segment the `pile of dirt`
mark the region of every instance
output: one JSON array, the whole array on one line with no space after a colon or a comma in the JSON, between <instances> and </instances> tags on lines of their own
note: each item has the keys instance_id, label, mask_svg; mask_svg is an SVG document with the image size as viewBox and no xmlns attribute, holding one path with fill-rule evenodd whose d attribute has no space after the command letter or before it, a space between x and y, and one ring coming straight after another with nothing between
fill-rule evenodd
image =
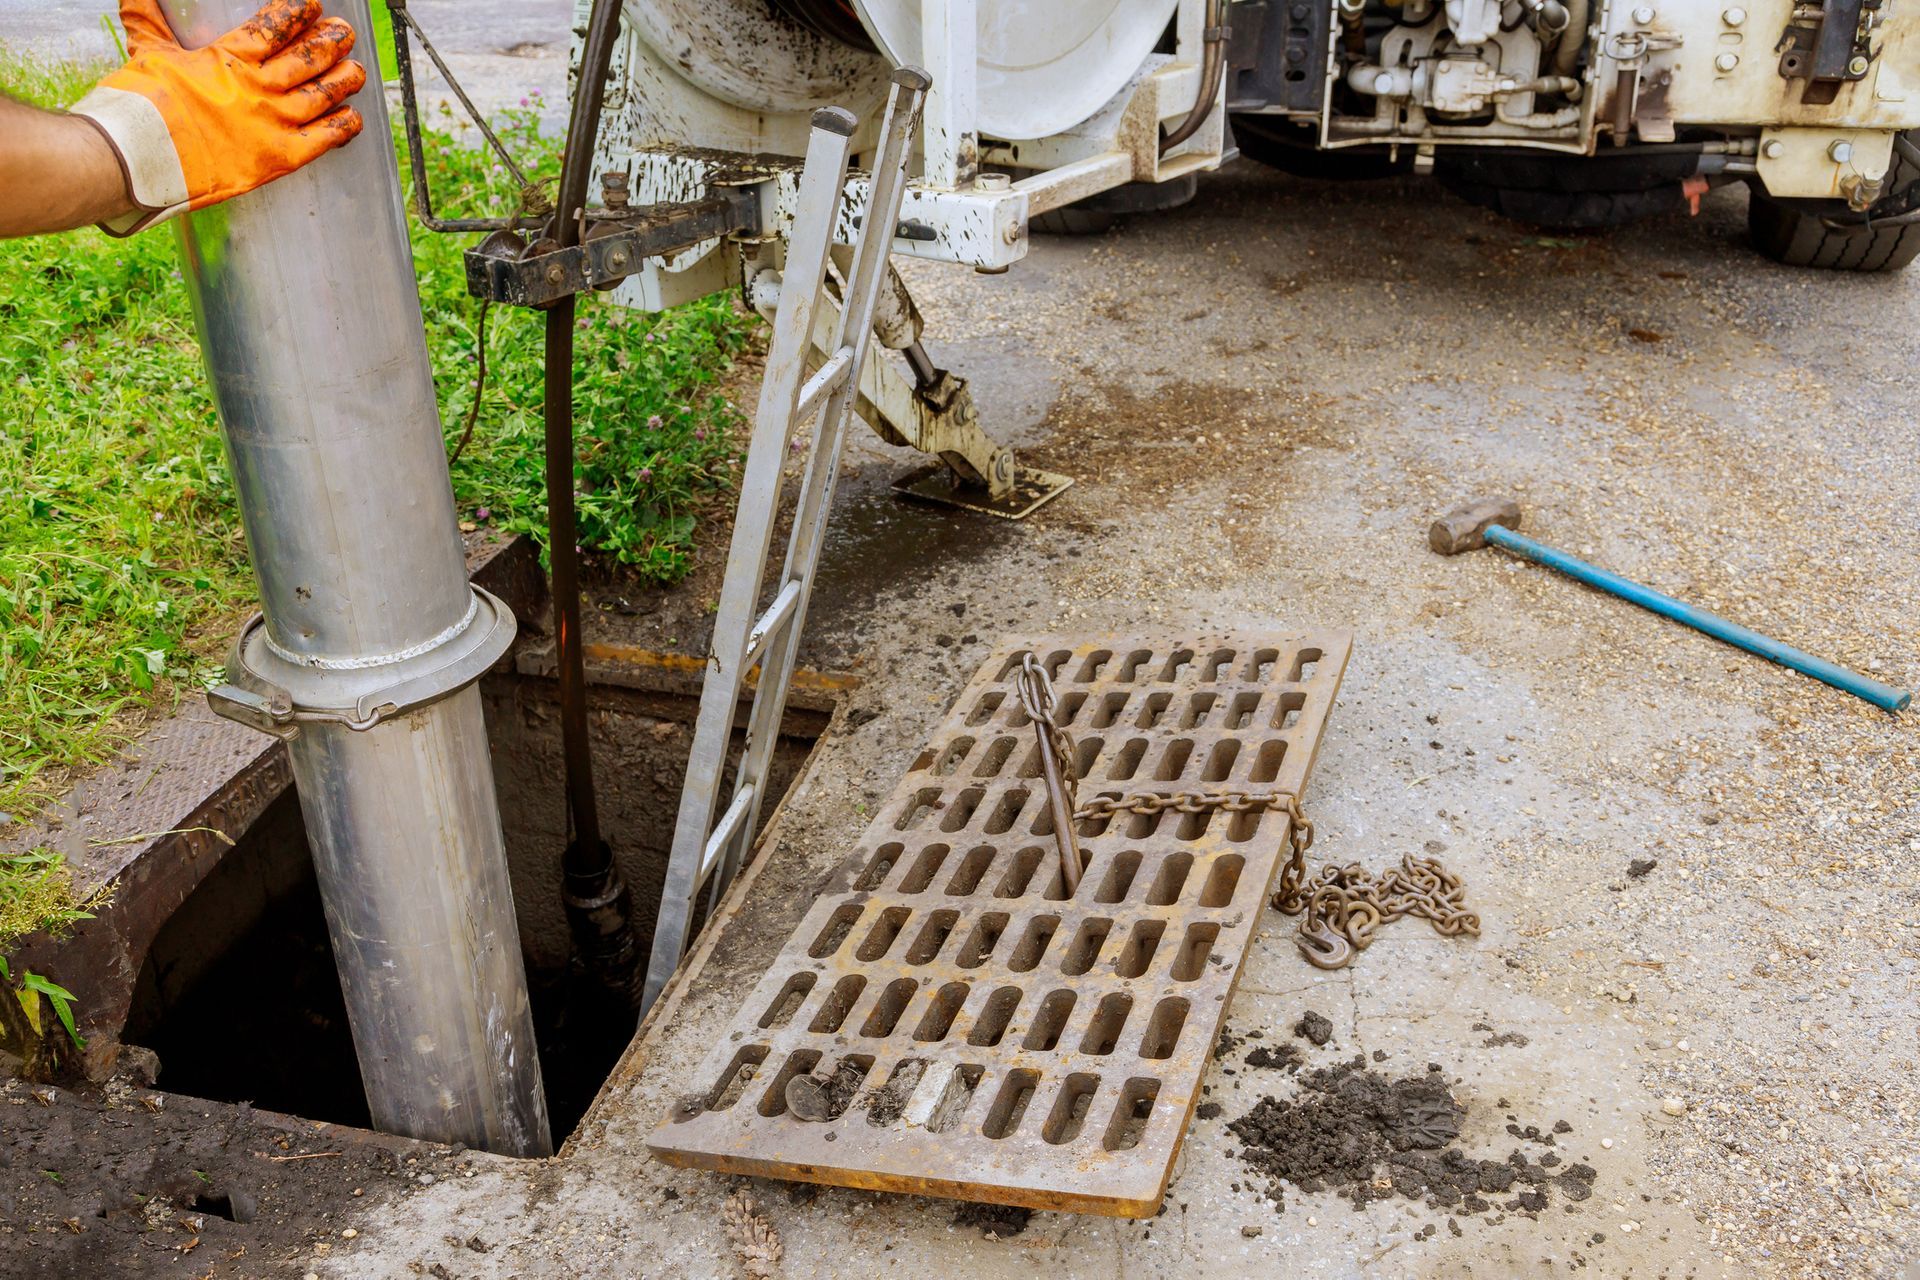
<instances>
[{"instance_id":1,"label":"pile of dirt","mask_svg":"<svg viewBox=\"0 0 1920 1280\"><path fill-rule=\"evenodd\" d=\"M1259 1046L1246 1056L1245 1064L1255 1068L1284 1070L1295 1074L1305 1063L1304 1056L1297 1047L1289 1044L1281 1044L1277 1046Z\"/></svg>"},{"instance_id":2,"label":"pile of dirt","mask_svg":"<svg viewBox=\"0 0 1920 1280\"><path fill-rule=\"evenodd\" d=\"M1302 1074L1300 1094L1284 1102L1268 1095L1227 1127L1243 1144L1239 1158L1272 1181L1268 1193L1278 1206L1286 1182L1309 1194L1331 1189L1358 1208L1396 1195L1456 1214L1475 1215L1497 1210L1535 1215L1546 1208L1550 1189L1571 1202L1590 1197L1596 1171L1582 1162L1562 1169L1554 1135L1572 1132L1563 1120L1548 1132L1510 1124L1509 1133L1550 1150L1533 1159L1517 1148L1504 1160L1477 1159L1454 1146L1467 1113L1436 1063L1421 1074L1395 1079L1367 1068L1364 1056Z\"/></svg>"},{"instance_id":3,"label":"pile of dirt","mask_svg":"<svg viewBox=\"0 0 1920 1280\"><path fill-rule=\"evenodd\" d=\"M1318 1012L1309 1010L1301 1018L1293 1029L1295 1036L1307 1040L1317 1047L1324 1047L1332 1037L1333 1025L1330 1019Z\"/></svg>"}]
</instances>

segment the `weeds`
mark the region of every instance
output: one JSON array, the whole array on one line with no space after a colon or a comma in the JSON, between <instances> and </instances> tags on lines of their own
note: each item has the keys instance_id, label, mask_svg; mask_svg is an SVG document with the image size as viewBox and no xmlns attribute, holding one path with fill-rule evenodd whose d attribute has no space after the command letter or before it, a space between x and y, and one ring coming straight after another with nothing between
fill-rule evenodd
<instances>
[{"instance_id":1,"label":"weeds","mask_svg":"<svg viewBox=\"0 0 1920 1280\"><path fill-rule=\"evenodd\" d=\"M749 341L754 321L742 315L731 296L719 295L656 316L592 303L586 296L577 336L575 392L578 516L582 548L607 555L649 579L671 583L688 571L698 516L716 494L732 489L738 456L730 437L739 415L717 392L717 381ZM453 469L454 492L463 506L508 531L542 535L545 525L541 378L544 317L534 311L495 307L488 318L488 378L477 432ZM465 292L462 253L470 238L415 233L415 260L450 450L473 399L477 304ZM518 192L509 174L442 110L443 126L426 134L426 163L437 207L454 217L515 212ZM558 174L558 143L539 132L536 95L492 121L503 142L536 180Z\"/></svg>"}]
</instances>

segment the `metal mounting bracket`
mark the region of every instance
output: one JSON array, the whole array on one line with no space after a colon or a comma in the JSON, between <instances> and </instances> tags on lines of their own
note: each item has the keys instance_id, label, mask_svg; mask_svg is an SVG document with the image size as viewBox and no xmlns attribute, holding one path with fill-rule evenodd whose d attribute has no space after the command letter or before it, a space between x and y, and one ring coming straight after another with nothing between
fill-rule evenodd
<instances>
[{"instance_id":1,"label":"metal mounting bracket","mask_svg":"<svg viewBox=\"0 0 1920 1280\"><path fill-rule=\"evenodd\" d=\"M648 259L672 256L713 239L736 234L759 235L760 201L754 186L718 187L704 199L635 209L616 221L597 211L587 238L577 246L562 248L549 241L529 242L512 230L496 231L464 254L468 291L472 296L511 305L543 308L574 294L610 287L641 270Z\"/></svg>"}]
</instances>

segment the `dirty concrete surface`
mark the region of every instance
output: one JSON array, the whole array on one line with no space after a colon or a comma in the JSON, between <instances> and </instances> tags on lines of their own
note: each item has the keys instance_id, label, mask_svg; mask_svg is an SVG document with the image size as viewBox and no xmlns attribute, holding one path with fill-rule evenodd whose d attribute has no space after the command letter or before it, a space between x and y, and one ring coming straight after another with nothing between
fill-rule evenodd
<instances>
[{"instance_id":1,"label":"dirty concrete surface","mask_svg":"<svg viewBox=\"0 0 1920 1280\"><path fill-rule=\"evenodd\" d=\"M757 975L997 636L1006 630L1353 627L1354 655L1305 800L1320 829L1314 857L1386 867L1405 852L1435 852L1464 877L1484 935L1448 941L1403 921L1344 972L1310 970L1269 913L1227 1019L1230 1034L1283 1035L1311 1009L1333 1024L1326 1047L1296 1040L1311 1069L1363 1054L1392 1076L1439 1066L1464 1109L1457 1146L1492 1161L1524 1146L1506 1126L1565 1126L1555 1149L1595 1170L1590 1198L1461 1218L1397 1196L1354 1209L1334 1188L1269 1200L1228 1128L1266 1096L1295 1097L1300 1075L1221 1056L1161 1218L1139 1223L1038 1213L1005 1240L957 1222L952 1203L758 1183L744 1189L785 1252L780 1274L1122 1275L1499 1276L1901 1276L1915 1254L1920 1094L1914 1083L1919 751L1912 724L1491 551L1442 560L1425 549L1426 522L1465 495L1515 493L1541 537L1887 679L1915 680L1920 473L1906 425L1920 380L1897 338L1920 321L1911 282L1791 272L1743 247L1739 193L1716 194L1698 220L1669 219L1607 237L1547 238L1453 202L1418 180L1345 187L1291 181L1237 164L1185 208L1094 239L1038 242L1031 260L999 279L911 263L936 354L975 378L988 420L1041 464L1081 483L1036 520L980 536L974 519L897 505L884 486L909 459L861 437L835 519L834 579L864 603L824 615L864 679L791 800L747 907L670 1020L632 1052L563 1159L439 1183L361 1216L353 1245L310 1260L318 1276L740 1275L735 1180L661 1167L643 1145ZM486 1254L439 1243L481 1234Z\"/></svg>"}]
</instances>

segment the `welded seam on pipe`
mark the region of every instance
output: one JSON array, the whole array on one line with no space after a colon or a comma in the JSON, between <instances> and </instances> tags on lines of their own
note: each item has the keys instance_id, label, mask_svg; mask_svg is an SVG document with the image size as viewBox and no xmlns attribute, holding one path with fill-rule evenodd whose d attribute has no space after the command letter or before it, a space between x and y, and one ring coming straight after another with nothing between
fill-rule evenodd
<instances>
[{"instance_id":1,"label":"welded seam on pipe","mask_svg":"<svg viewBox=\"0 0 1920 1280\"><path fill-rule=\"evenodd\" d=\"M362 670L390 665L421 656L450 643L470 628L478 614L479 596L470 593L468 607L462 619L437 635L401 650L382 655L347 658L329 658L295 653L279 645L263 630L261 640L273 654L294 665L319 670Z\"/></svg>"}]
</instances>

